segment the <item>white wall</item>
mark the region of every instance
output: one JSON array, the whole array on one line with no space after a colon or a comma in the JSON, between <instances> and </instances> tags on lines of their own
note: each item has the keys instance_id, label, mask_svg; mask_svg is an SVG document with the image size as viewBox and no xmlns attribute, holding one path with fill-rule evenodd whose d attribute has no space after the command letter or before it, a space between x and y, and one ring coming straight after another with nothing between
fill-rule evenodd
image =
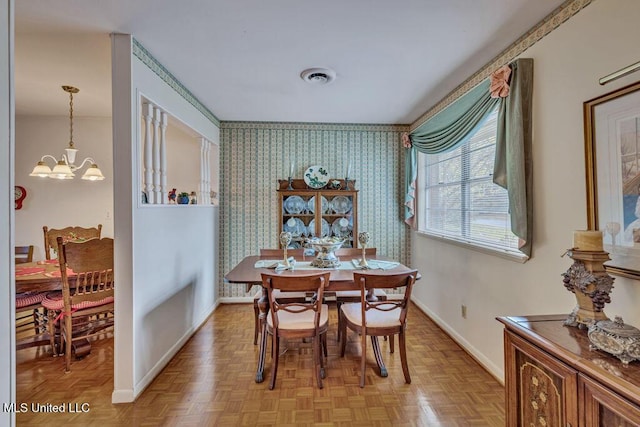
<instances>
[{"instance_id":1,"label":"white wall","mask_svg":"<svg viewBox=\"0 0 640 427\"><path fill-rule=\"evenodd\" d=\"M34 259L45 259L44 242L42 227L46 225L50 228L63 228L69 226L94 227L102 223L102 236L113 237L113 183L111 119L80 117L76 115L74 119L74 143L78 150L76 165L88 156L94 159L105 176L105 180L92 182L80 179L87 167L82 168L73 180L58 180L28 176L37 162L45 153L59 158L68 144L69 136L69 116L16 116L15 155L15 183L27 189L27 196L23 203L23 207L15 212L15 225L16 245L35 245ZM48 166L53 167L53 161L48 158ZM61 97L65 94L60 90Z\"/></svg>"},{"instance_id":2,"label":"white wall","mask_svg":"<svg viewBox=\"0 0 640 427\"><path fill-rule=\"evenodd\" d=\"M640 2L624 0L608 0L594 2L520 56L534 58L533 164L534 218L533 257L525 265L437 241L420 235L413 235L413 265L419 269L423 277L414 289L415 300L499 378L503 378L503 341L501 325L495 320L495 316L561 313L569 313L576 304L574 296L563 287L561 275L571 265L572 259L559 257L571 246L573 230L587 228L582 107L585 101L639 80L639 72L603 86L598 85L599 78L639 60L637 42L640 38ZM611 303L604 308L607 316L622 315L627 323L640 327L640 282L616 276ZM468 306L466 320L461 317L461 304Z\"/></svg>"},{"instance_id":3,"label":"white wall","mask_svg":"<svg viewBox=\"0 0 640 427\"><path fill-rule=\"evenodd\" d=\"M132 54L131 36L122 34L112 35L114 166L115 187L119 189L114 204L116 254L115 267L118 290L116 294L116 312L114 388L113 403L132 401L152 380L213 310L216 305L217 286L218 208L213 206L145 205L140 204L141 149L141 97L145 97L200 135L215 143L219 141L218 128ZM199 161L192 166L199 170Z\"/></svg>"}]
</instances>

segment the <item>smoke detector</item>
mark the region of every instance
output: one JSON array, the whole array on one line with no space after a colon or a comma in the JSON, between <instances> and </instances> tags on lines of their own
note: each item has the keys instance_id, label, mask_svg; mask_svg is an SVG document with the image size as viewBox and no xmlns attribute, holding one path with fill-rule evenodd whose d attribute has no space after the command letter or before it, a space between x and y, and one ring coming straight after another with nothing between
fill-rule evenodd
<instances>
[{"instance_id":1,"label":"smoke detector","mask_svg":"<svg viewBox=\"0 0 640 427\"><path fill-rule=\"evenodd\" d=\"M311 68L305 70L301 72L300 77L305 81L311 84L318 85L323 85L331 83L335 78L336 74L333 70L325 68Z\"/></svg>"}]
</instances>

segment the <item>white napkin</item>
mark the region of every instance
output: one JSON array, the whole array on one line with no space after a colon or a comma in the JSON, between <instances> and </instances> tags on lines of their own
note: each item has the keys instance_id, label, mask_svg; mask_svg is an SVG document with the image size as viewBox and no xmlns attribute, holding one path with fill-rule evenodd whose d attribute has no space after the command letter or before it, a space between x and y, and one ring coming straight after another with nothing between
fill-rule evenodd
<instances>
[{"instance_id":1,"label":"white napkin","mask_svg":"<svg viewBox=\"0 0 640 427\"><path fill-rule=\"evenodd\" d=\"M352 262L354 266L358 269L366 269L364 268L372 269L376 269L389 270L394 268L400 265L399 263L394 261L372 260L367 260L368 267L362 267L360 259L353 259Z\"/></svg>"},{"instance_id":2,"label":"white napkin","mask_svg":"<svg viewBox=\"0 0 640 427\"><path fill-rule=\"evenodd\" d=\"M263 268L274 269L278 271L289 269L292 269L295 264L295 257L289 257L288 259L289 263L292 267L286 267L282 260L259 260L254 264L254 268Z\"/></svg>"}]
</instances>

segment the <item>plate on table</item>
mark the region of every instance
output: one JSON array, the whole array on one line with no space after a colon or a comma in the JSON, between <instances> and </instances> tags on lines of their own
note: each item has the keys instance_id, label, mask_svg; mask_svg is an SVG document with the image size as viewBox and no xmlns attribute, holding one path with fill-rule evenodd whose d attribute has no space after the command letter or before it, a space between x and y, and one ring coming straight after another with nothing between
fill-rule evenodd
<instances>
[{"instance_id":1,"label":"plate on table","mask_svg":"<svg viewBox=\"0 0 640 427\"><path fill-rule=\"evenodd\" d=\"M307 234L306 228L302 220L298 218L291 218L285 222L283 226L283 230L287 232L291 233L292 237L297 238Z\"/></svg>"},{"instance_id":2,"label":"plate on table","mask_svg":"<svg viewBox=\"0 0 640 427\"><path fill-rule=\"evenodd\" d=\"M321 213L324 214L328 213L330 206L330 204L327 199L323 196L321 196ZM315 196L314 196L308 201L307 206L307 208L309 212L313 214L315 210Z\"/></svg>"},{"instance_id":3,"label":"plate on table","mask_svg":"<svg viewBox=\"0 0 640 427\"><path fill-rule=\"evenodd\" d=\"M351 236L352 232L352 225L350 221L346 218L337 218L332 224L332 229L333 235L337 237L344 238ZM344 243L343 246L344 248Z\"/></svg>"},{"instance_id":4,"label":"plate on table","mask_svg":"<svg viewBox=\"0 0 640 427\"><path fill-rule=\"evenodd\" d=\"M299 214L304 210L305 206L305 201L301 197L296 195L297 196L291 196L286 198L284 202L284 208L287 213L292 214Z\"/></svg>"},{"instance_id":5,"label":"plate on table","mask_svg":"<svg viewBox=\"0 0 640 427\"><path fill-rule=\"evenodd\" d=\"M332 199L331 204L331 209L336 213L341 214L345 214L352 210L352 204L351 200L347 197L343 196L337 196Z\"/></svg>"},{"instance_id":6,"label":"plate on table","mask_svg":"<svg viewBox=\"0 0 640 427\"><path fill-rule=\"evenodd\" d=\"M325 237L329 236L330 232L330 227L328 223L325 219L321 219L321 233L320 237ZM316 220L312 219L309 224L308 229L309 231L309 235L313 237L317 237L315 233L315 221Z\"/></svg>"},{"instance_id":7,"label":"plate on table","mask_svg":"<svg viewBox=\"0 0 640 427\"><path fill-rule=\"evenodd\" d=\"M318 165L314 165L309 167L304 174L304 180L307 185L311 188L315 189L319 189L327 185L329 179L329 175L326 168L322 166Z\"/></svg>"}]
</instances>

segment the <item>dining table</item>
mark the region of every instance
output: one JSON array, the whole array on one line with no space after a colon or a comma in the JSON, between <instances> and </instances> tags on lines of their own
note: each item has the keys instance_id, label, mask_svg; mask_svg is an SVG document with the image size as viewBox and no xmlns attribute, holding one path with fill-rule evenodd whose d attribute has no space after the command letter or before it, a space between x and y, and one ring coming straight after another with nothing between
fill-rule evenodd
<instances>
[{"instance_id":1,"label":"dining table","mask_svg":"<svg viewBox=\"0 0 640 427\"><path fill-rule=\"evenodd\" d=\"M57 259L52 259L16 264L15 269L15 294L57 291L62 291L62 283L59 264ZM50 345L50 339L49 330L39 334L24 337L16 340L16 348L18 349L42 345ZM90 340L75 340L73 344L76 358L80 358L89 354L91 350L91 345ZM70 280L70 286L73 287L73 280Z\"/></svg>"},{"instance_id":2,"label":"dining table","mask_svg":"<svg viewBox=\"0 0 640 427\"><path fill-rule=\"evenodd\" d=\"M329 292L353 290L360 290L354 281L353 273L364 270L359 265L359 260L343 259L337 268L321 268L310 266L313 257L304 257L296 258L293 268L281 269L284 260L276 260L271 257L263 257L256 255L251 255L244 258L224 276L225 283L244 284L247 292L255 285L262 285L262 273L275 273L289 276L304 275L314 272L330 272L329 282L325 287L325 292ZM255 379L257 383L264 381L264 371L267 343L266 318L269 308L266 289L263 289L262 296L259 301L261 332L258 363ZM366 256L370 268L365 271L374 271L378 274L389 275L412 271L412 269L402 264L380 255ZM384 364L376 336L371 336L372 344L381 375L386 376L387 370ZM367 298L373 299L375 298L371 292Z\"/></svg>"},{"instance_id":3,"label":"dining table","mask_svg":"<svg viewBox=\"0 0 640 427\"><path fill-rule=\"evenodd\" d=\"M53 291L62 289L61 278L59 273L60 268L56 258L52 260L37 261L18 264L15 267L15 290L16 294L28 292L42 292Z\"/></svg>"}]
</instances>

